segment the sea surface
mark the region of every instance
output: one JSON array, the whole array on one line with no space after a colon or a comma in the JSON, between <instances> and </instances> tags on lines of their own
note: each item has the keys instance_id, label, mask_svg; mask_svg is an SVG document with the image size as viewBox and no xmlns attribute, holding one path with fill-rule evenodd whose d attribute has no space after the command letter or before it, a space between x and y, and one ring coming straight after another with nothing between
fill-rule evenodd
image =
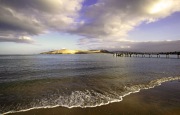
<instances>
[{"instance_id":1,"label":"sea surface","mask_svg":"<svg viewBox=\"0 0 180 115\"><path fill-rule=\"evenodd\" d=\"M0 114L4 113L8 113L20 111L24 111L36 108L50 108L60 106L71 108L76 107L94 107L108 104L110 103L122 101L124 96L128 95L131 93L138 92L142 89L147 89L152 88L159 85L163 82L180 79L180 59L170 58L169 59L163 58L152 58L130 57L115 57L111 54L77 54L75 55L1 55L0 58Z\"/></svg>"}]
</instances>

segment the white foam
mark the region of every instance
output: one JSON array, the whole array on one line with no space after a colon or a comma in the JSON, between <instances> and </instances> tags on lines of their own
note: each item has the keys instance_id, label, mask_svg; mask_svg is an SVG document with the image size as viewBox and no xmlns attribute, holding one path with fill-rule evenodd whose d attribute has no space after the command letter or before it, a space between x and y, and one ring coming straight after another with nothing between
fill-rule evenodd
<instances>
[{"instance_id":1,"label":"white foam","mask_svg":"<svg viewBox=\"0 0 180 115\"><path fill-rule=\"evenodd\" d=\"M151 81L148 85L136 85L128 87L125 87L126 91L124 95L120 96L117 97L119 98L113 98L107 95L104 95L100 93L98 93L92 90L90 91L86 90L85 92L81 91L77 91L73 92L72 93L71 95L67 97L68 96L61 96L57 99L53 101L61 102L56 105L52 106L44 106L34 107L27 109L25 109L17 111L10 111L2 114L5 114L3 115L11 113L23 112L35 109L48 108L53 108L61 106L64 107L70 108L79 107L84 108L91 107L95 107L109 104L110 103L119 102L123 100L123 96L124 97L131 94L132 93L136 93L143 89L147 89L154 88L156 86L158 86L165 82L169 81L180 80L180 77L169 77L167 78L163 78ZM90 105L83 103L86 101L90 101L101 97L102 101L98 103L96 101L95 105L94 102L92 106L92 104L88 104ZM43 104L41 105L45 105L48 104L45 100L45 102L42 101ZM108 102L104 102L103 99L107 101ZM65 100L62 102L60 101ZM69 100L71 101L66 101Z\"/></svg>"}]
</instances>

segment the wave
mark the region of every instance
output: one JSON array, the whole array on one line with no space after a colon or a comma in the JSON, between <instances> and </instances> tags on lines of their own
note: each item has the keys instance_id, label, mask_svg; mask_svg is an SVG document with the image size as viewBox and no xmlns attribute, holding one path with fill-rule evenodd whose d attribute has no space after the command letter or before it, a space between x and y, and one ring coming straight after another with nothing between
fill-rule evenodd
<instances>
[{"instance_id":1,"label":"wave","mask_svg":"<svg viewBox=\"0 0 180 115\"><path fill-rule=\"evenodd\" d=\"M77 107L85 108L90 107L95 107L110 104L108 103L118 102L122 101L124 97L131 94L132 93L136 93L143 89L148 89L153 88L160 85L165 82L169 81L180 80L180 77L166 77L168 78L163 78L151 81L147 84L143 84L130 86L128 87L126 86L125 85L123 94L120 95L115 92L113 93L103 92L105 93L100 93L93 90L79 91L75 91L70 94L72 95L62 95L55 99L50 99L46 98L38 101L40 103L37 105L32 105L32 107L28 109L24 109L16 111L11 111L3 113L4 115L7 114L12 113L23 112L28 111L33 109L48 108L53 108L61 106L62 107L72 108Z\"/></svg>"}]
</instances>

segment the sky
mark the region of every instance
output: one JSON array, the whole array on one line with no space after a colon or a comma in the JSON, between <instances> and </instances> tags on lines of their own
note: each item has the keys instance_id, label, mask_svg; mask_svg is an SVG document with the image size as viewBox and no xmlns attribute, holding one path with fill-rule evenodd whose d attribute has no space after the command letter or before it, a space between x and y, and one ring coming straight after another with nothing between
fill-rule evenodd
<instances>
[{"instance_id":1,"label":"sky","mask_svg":"<svg viewBox=\"0 0 180 115\"><path fill-rule=\"evenodd\" d=\"M64 48L69 49L81 49L85 50L96 49L103 49L113 51L129 51L152 52L180 51L180 0L0 0L0 54L37 54L41 52L60 49Z\"/></svg>"}]
</instances>

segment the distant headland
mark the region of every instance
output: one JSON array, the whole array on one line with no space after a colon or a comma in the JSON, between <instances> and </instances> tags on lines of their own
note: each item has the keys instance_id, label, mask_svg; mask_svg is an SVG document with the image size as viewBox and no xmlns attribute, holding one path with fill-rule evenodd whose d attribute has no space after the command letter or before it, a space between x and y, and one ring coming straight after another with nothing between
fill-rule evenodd
<instances>
[{"instance_id":1,"label":"distant headland","mask_svg":"<svg viewBox=\"0 0 180 115\"><path fill-rule=\"evenodd\" d=\"M112 53L106 50L75 50L63 49L59 49L61 50L56 50L45 52L39 53L42 54L88 54L101 53Z\"/></svg>"}]
</instances>

